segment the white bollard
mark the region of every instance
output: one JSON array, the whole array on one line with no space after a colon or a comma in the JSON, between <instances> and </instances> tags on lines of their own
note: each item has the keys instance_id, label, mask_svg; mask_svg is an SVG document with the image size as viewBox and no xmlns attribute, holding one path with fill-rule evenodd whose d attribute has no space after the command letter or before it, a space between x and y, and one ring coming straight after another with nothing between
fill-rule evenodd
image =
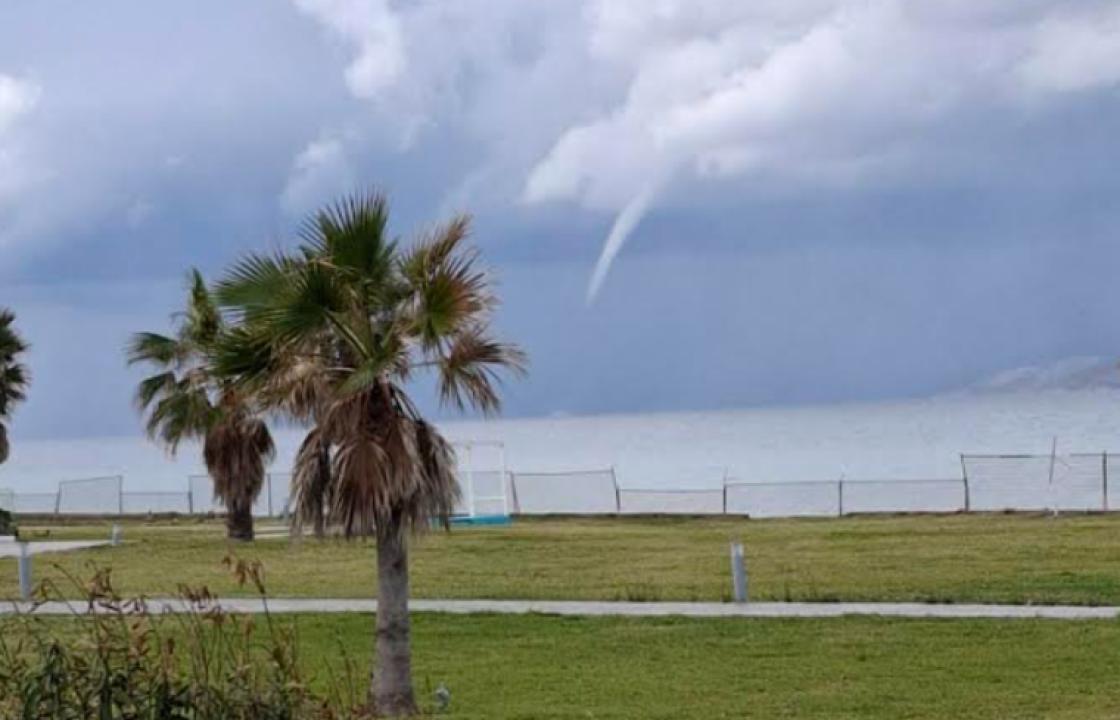
<instances>
[{"instance_id":1,"label":"white bollard","mask_svg":"<svg viewBox=\"0 0 1120 720\"><path fill-rule=\"evenodd\" d=\"M20 542L20 554L18 564L18 568L19 582L21 597L25 601L30 600L32 592L32 568L31 557L27 542Z\"/></svg>"},{"instance_id":2,"label":"white bollard","mask_svg":"<svg viewBox=\"0 0 1120 720\"><path fill-rule=\"evenodd\" d=\"M115 547L120 545L121 541L122 531L121 525L116 523L112 525L111 534L111 546Z\"/></svg>"},{"instance_id":3,"label":"white bollard","mask_svg":"<svg viewBox=\"0 0 1120 720\"><path fill-rule=\"evenodd\" d=\"M740 542L733 542L731 545L731 564L733 587L733 598L735 603L746 603L748 600L748 581L743 546Z\"/></svg>"}]
</instances>

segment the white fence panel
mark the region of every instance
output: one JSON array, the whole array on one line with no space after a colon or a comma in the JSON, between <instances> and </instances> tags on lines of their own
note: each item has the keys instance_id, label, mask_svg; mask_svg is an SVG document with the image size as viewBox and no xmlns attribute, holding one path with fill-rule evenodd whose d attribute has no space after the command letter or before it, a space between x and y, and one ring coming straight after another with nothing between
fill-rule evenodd
<instances>
[{"instance_id":1,"label":"white fence panel","mask_svg":"<svg viewBox=\"0 0 1120 720\"><path fill-rule=\"evenodd\" d=\"M1057 510L1078 511L1097 511L1105 509L1105 482L1106 478L1105 459L1103 454L1077 455L1058 455L1054 459L1052 507Z\"/></svg>"},{"instance_id":2,"label":"white fence panel","mask_svg":"<svg viewBox=\"0 0 1120 720\"><path fill-rule=\"evenodd\" d=\"M690 490L619 488L620 511L625 514L671 514L694 515L717 515L723 513L723 488Z\"/></svg>"},{"instance_id":3,"label":"white fence panel","mask_svg":"<svg viewBox=\"0 0 1120 720\"><path fill-rule=\"evenodd\" d=\"M56 513L63 515L116 515L122 512L122 492L123 478L119 476L101 477L61 481L58 486Z\"/></svg>"},{"instance_id":4,"label":"white fence panel","mask_svg":"<svg viewBox=\"0 0 1120 720\"><path fill-rule=\"evenodd\" d=\"M1054 507L1055 498L1051 482L1051 457L1047 455L991 456L965 456L961 458L968 483L970 510L978 511L1031 510L1045 510Z\"/></svg>"},{"instance_id":5,"label":"white fence panel","mask_svg":"<svg viewBox=\"0 0 1120 720\"><path fill-rule=\"evenodd\" d=\"M727 498L726 505L728 514L756 517L836 516L840 514L839 482L835 481L772 483L752 483L730 482L726 485Z\"/></svg>"},{"instance_id":6,"label":"white fence panel","mask_svg":"<svg viewBox=\"0 0 1120 720\"><path fill-rule=\"evenodd\" d=\"M917 479L913 480L871 480L843 481L842 498L844 513L952 512L964 510L965 496L964 485L961 479Z\"/></svg>"},{"instance_id":7,"label":"white fence panel","mask_svg":"<svg viewBox=\"0 0 1120 720\"><path fill-rule=\"evenodd\" d=\"M618 512L618 502L617 487L613 470L602 470L547 473L512 473L515 512L523 514L613 514Z\"/></svg>"}]
</instances>

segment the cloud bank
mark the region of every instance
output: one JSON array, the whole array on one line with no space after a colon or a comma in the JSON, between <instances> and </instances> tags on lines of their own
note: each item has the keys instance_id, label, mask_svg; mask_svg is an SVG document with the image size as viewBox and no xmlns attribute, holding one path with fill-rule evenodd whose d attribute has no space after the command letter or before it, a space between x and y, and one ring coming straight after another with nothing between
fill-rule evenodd
<instances>
[{"instance_id":1,"label":"cloud bank","mask_svg":"<svg viewBox=\"0 0 1120 720\"><path fill-rule=\"evenodd\" d=\"M318 5L317 18L356 47L346 78L355 96L394 105L405 94L412 112L453 122L490 147L509 146L490 155L475 172L487 175L486 165L514 157L521 162L502 168L520 178L516 193L524 203L572 202L586 208L618 213L591 280L592 297L624 243L663 191L678 194L694 184L724 180L751 184L852 185L891 181L912 171L971 172L977 163L999 164L1000 158L985 157L985 134L1093 92L1112 90L1120 79L1120 9L1108 2L1069 3L1008 0L942 0L919 4L890 0L793 0L744 4L736 0L661 0L639 3L588 0L582 3L420 3L395 7L363 0L325 2L297 1L300 6ZM554 81L556 97L547 100L514 88L543 78ZM355 69L380 63L375 82L353 83ZM465 16L482 17L490 31L474 35L460 31L477 28ZM568 94L573 78L585 84L586 93ZM558 26L570 34L559 43L552 34ZM549 22L566 9L569 23ZM945 153L947 133L957 147Z\"/></svg>"}]
</instances>

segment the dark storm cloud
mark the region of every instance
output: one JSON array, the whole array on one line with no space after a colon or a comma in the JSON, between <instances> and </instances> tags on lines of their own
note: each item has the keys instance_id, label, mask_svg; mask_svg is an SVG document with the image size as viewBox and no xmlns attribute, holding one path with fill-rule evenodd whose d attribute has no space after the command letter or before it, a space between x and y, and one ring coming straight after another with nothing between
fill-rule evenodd
<instances>
[{"instance_id":1,"label":"dark storm cloud","mask_svg":"<svg viewBox=\"0 0 1120 720\"><path fill-rule=\"evenodd\" d=\"M474 210L478 241L496 267L506 300L498 322L534 356L530 380L510 386L509 411L520 414L666 409L877 398L940 392L1001 368L1077 355L1115 355L1120 344L1115 268L1120 114L1120 16L1113 3L1013 2L858 3L824 0L744 4L733 0L658 3L486 1L398 4L373 0L160 4L116 1L76 5L47 1L4 3L0 21L0 304L14 306L32 342L36 385L14 431L32 435L131 433L138 427L128 402L136 375L123 368L120 348L132 330L162 327L181 301L183 271L193 264L212 274L244 250L286 242L301 213L338 193L377 184L390 192L402 236L453 210ZM584 304L588 276L618 215L644 193L647 202L594 307Z\"/></svg>"}]
</instances>

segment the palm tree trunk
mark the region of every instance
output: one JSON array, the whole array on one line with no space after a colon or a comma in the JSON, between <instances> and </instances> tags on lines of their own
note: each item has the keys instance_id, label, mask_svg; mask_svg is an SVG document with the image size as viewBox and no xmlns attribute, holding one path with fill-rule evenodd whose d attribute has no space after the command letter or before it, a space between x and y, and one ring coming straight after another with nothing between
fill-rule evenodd
<instances>
[{"instance_id":1,"label":"palm tree trunk","mask_svg":"<svg viewBox=\"0 0 1120 720\"><path fill-rule=\"evenodd\" d=\"M252 541L254 537L254 529L251 504L240 500L229 504L227 511L227 536L229 540L246 541Z\"/></svg>"},{"instance_id":2,"label":"palm tree trunk","mask_svg":"<svg viewBox=\"0 0 1120 720\"><path fill-rule=\"evenodd\" d=\"M407 542L399 513L393 513L392 527L379 528L377 543L378 573L378 601L376 635L376 651L377 661L371 680L370 694L375 708L379 714L392 717L412 715L418 712L412 684L410 622L408 605L409 589Z\"/></svg>"}]
</instances>

